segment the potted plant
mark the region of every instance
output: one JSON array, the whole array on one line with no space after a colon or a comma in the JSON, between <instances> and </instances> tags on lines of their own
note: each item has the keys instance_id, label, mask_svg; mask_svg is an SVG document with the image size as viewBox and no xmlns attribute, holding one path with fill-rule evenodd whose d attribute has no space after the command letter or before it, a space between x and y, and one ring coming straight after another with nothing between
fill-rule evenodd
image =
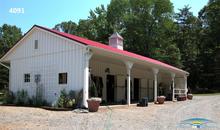
<instances>
[{"instance_id":1,"label":"potted plant","mask_svg":"<svg viewBox=\"0 0 220 130\"><path fill-rule=\"evenodd\" d=\"M87 101L88 102L88 106L89 112L97 112L101 102L101 98L98 97L98 93L97 88L94 82L95 81L90 80L90 90L89 88L90 95L91 99L90 97Z\"/></svg>"},{"instance_id":2,"label":"potted plant","mask_svg":"<svg viewBox=\"0 0 220 130\"><path fill-rule=\"evenodd\" d=\"M187 93L187 99L192 100L193 96L190 92L188 95Z\"/></svg>"},{"instance_id":3,"label":"potted plant","mask_svg":"<svg viewBox=\"0 0 220 130\"><path fill-rule=\"evenodd\" d=\"M193 97L192 92L190 88L191 87L188 87L187 98L187 99L192 100Z\"/></svg>"},{"instance_id":4,"label":"potted plant","mask_svg":"<svg viewBox=\"0 0 220 130\"><path fill-rule=\"evenodd\" d=\"M101 98L95 97L93 97L87 100L88 104L89 113L90 112L97 112L101 102Z\"/></svg>"},{"instance_id":5,"label":"potted plant","mask_svg":"<svg viewBox=\"0 0 220 130\"><path fill-rule=\"evenodd\" d=\"M164 96L158 96L157 99L158 104L163 104L165 100L166 97Z\"/></svg>"},{"instance_id":6,"label":"potted plant","mask_svg":"<svg viewBox=\"0 0 220 130\"><path fill-rule=\"evenodd\" d=\"M185 101L187 97L185 95L183 96L184 95L181 95L177 96L177 101Z\"/></svg>"}]
</instances>

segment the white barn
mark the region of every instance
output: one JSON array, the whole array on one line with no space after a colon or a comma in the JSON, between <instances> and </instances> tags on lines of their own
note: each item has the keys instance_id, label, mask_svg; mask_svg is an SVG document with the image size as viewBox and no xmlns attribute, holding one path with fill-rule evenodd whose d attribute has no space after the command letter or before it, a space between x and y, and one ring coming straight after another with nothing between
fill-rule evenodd
<instances>
[{"instance_id":1,"label":"white barn","mask_svg":"<svg viewBox=\"0 0 220 130\"><path fill-rule=\"evenodd\" d=\"M187 77L189 73L185 71L161 62L150 58L145 57L123 50L123 38L117 33L113 34L109 39L109 45L106 45L93 41L69 34L64 33L36 25L34 25L22 38L18 43L8 51L0 60L1 63L10 63L9 76L9 88L12 92L16 92L22 89L27 90L29 95L31 96L36 94L36 85L39 84L43 87L43 98L50 102L57 100L59 94L62 89L79 91L83 88L83 105L87 107L87 100L89 96L89 75L91 75L101 83L103 87L101 90L101 98L108 102L119 102L123 100L127 101L128 106L131 101L139 100L142 97L147 97L151 100L156 100L157 96L160 95L170 96L174 100L175 96L179 94L186 94L187 90Z\"/></svg>"}]
</instances>

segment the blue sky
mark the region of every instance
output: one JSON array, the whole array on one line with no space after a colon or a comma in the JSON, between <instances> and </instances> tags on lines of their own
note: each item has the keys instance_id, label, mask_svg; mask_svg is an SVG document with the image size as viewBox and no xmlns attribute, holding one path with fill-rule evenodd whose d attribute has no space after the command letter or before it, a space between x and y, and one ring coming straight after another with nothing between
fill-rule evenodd
<instances>
[{"instance_id":1,"label":"blue sky","mask_svg":"<svg viewBox=\"0 0 220 130\"><path fill-rule=\"evenodd\" d=\"M89 15L89 13L90 9L94 9L98 6L102 4L106 5L110 3L110 0L2 0L0 4L0 25L4 24L5 23L12 25L16 25L16 26L21 28L23 33L27 31L35 24L51 28L55 26L54 25L63 21L67 21L71 20L78 23L79 19L86 19ZM184 8L184 5L188 5L192 8L193 14L197 16L198 12L203 6L207 4L208 0L171 0L174 6L174 10L176 11L180 8ZM24 13L11 13L8 11L12 8L22 8L24 9Z\"/></svg>"}]
</instances>

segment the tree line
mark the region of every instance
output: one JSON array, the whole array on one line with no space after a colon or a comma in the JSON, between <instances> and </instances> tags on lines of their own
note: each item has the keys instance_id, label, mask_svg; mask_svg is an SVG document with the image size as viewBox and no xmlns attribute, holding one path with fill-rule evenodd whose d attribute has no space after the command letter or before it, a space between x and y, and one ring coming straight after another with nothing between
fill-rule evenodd
<instances>
[{"instance_id":1,"label":"tree line","mask_svg":"<svg viewBox=\"0 0 220 130\"><path fill-rule=\"evenodd\" d=\"M187 5L183 8L178 10L178 12L174 12L173 4L168 0L111 0L110 4L105 7L103 4L90 11L90 14L87 19L82 19L77 23L71 21L65 21L55 25L53 29L87 38L104 44L108 44L108 37L114 32L120 33L124 38L124 49L132 52L158 60L183 69L189 72L191 74L188 78L188 86L194 90L205 92L210 91L219 90L220 80L220 37L217 35L220 34L220 0L211 0L199 11L198 16L193 15L191 8ZM21 38L22 34L20 28L5 24L0 29L0 57L10 48L15 44L17 40ZM0 85L7 84L8 80L8 71L1 66L0 69Z\"/></svg>"}]
</instances>

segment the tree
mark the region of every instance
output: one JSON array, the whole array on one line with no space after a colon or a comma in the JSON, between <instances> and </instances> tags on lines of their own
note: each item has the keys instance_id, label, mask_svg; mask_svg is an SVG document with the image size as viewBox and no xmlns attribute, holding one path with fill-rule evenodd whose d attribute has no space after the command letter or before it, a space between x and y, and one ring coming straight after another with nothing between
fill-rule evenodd
<instances>
[{"instance_id":1,"label":"tree","mask_svg":"<svg viewBox=\"0 0 220 130\"><path fill-rule=\"evenodd\" d=\"M101 6L96 8L94 11L90 10L90 16L87 18L91 21L89 21L91 28L91 32L93 36L92 40L93 40L104 43L105 44L109 43L108 42L108 37L109 37L111 33L110 32L109 25L107 19L107 12L104 6L105 5L101 5Z\"/></svg>"},{"instance_id":2,"label":"tree","mask_svg":"<svg viewBox=\"0 0 220 130\"><path fill-rule=\"evenodd\" d=\"M8 24L3 24L1 28L0 26L0 56L1 56L9 49L21 38L22 34L21 30L15 26L7 25Z\"/></svg>"},{"instance_id":3,"label":"tree","mask_svg":"<svg viewBox=\"0 0 220 130\"><path fill-rule=\"evenodd\" d=\"M220 22L220 0L210 0L208 4L199 12L199 18L202 22L202 31L200 39L201 43L200 48L200 53L199 57L201 61L202 67L201 72L202 70L202 77L201 75L202 80L201 80L204 85L210 88L212 88L216 87L220 84L215 84L215 79L218 79L217 75L216 70L220 69L219 66L216 66L216 58L217 58L219 54L216 54L216 52L219 53L220 41L219 35L220 31L220 26L219 28Z\"/></svg>"},{"instance_id":4,"label":"tree","mask_svg":"<svg viewBox=\"0 0 220 130\"><path fill-rule=\"evenodd\" d=\"M63 22L59 24L55 25L56 26L52 29L58 30L58 31L67 33L72 34L77 34L77 24L75 22L69 21L67 22Z\"/></svg>"},{"instance_id":5,"label":"tree","mask_svg":"<svg viewBox=\"0 0 220 130\"><path fill-rule=\"evenodd\" d=\"M146 56L154 58L169 63L173 65L179 65L176 67L181 67L181 62L174 60L179 63L173 63L171 57L169 57L167 52L169 47L171 48L176 46L174 42L174 38L172 34L174 34L176 28L174 23L172 19L173 13L173 8L172 3L168 0L160 1L162 0L112 0L107 8L107 17L110 27L115 31L119 32L125 38L124 44L124 48L135 53ZM180 53L175 53L179 58L176 59L180 59Z\"/></svg>"},{"instance_id":6,"label":"tree","mask_svg":"<svg viewBox=\"0 0 220 130\"><path fill-rule=\"evenodd\" d=\"M55 26L54 28L60 31L78 35L89 39L107 44L109 36L115 32L119 32L124 38L124 48L129 51L145 56L161 60L162 61L181 68L182 65L180 61L181 58L178 47L175 42L174 34L175 34L177 28L173 20L173 8L172 3L168 0L112 0L107 7L107 9L102 5L98 7L94 10L91 10L88 19L82 20L79 21L78 25L72 23L71 21L67 22L63 22ZM173 60L173 57L169 56L171 52L173 52L176 56L176 60ZM176 51L168 51L172 48ZM156 53L159 51L164 53Z\"/></svg>"},{"instance_id":7,"label":"tree","mask_svg":"<svg viewBox=\"0 0 220 130\"><path fill-rule=\"evenodd\" d=\"M1 28L0 26L0 57L2 57L22 36L22 34L21 29L15 26L4 24L4 26L3 24ZM0 88L4 87L4 85L8 85L8 70L2 66L0 66Z\"/></svg>"},{"instance_id":8,"label":"tree","mask_svg":"<svg viewBox=\"0 0 220 130\"><path fill-rule=\"evenodd\" d=\"M181 9L180 8L178 13L176 13L175 19L178 26L178 29L176 33L175 37L177 44L178 48L180 49L181 57L181 61L183 65L184 70L190 72L190 77L188 78L190 82L189 81L189 86L197 86L199 85L199 81L198 78L199 78L198 74L200 73L201 67L198 63L200 63L198 60L198 54L200 53L199 46L200 42L199 38L201 29L201 24L199 19L193 15L193 13L189 10L191 9L188 5Z\"/></svg>"},{"instance_id":9,"label":"tree","mask_svg":"<svg viewBox=\"0 0 220 130\"><path fill-rule=\"evenodd\" d=\"M56 29L65 32L78 35L92 40L107 44L108 38L113 32L117 32L124 37L124 49L141 55L153 58L183 69L190 72L189 82L189 86L193 87L198 86L202 86L211 88L212 84L211 81L216 74L215 73L218 65L215 61L220 61L215 53L219 53L220 43L220 37L217 35L220 34L220 0L210 0L208 4L199 13L199 17L194 16L190 9L191 9L188 5L181 9L176 13L174 13L172 3L168 0L111 0L110 4L106 8L102 5L93 10L91 10L88 18L79 21L78 25L70 22L64 22L55 26Z\"/></svg>"}]
</instances>

